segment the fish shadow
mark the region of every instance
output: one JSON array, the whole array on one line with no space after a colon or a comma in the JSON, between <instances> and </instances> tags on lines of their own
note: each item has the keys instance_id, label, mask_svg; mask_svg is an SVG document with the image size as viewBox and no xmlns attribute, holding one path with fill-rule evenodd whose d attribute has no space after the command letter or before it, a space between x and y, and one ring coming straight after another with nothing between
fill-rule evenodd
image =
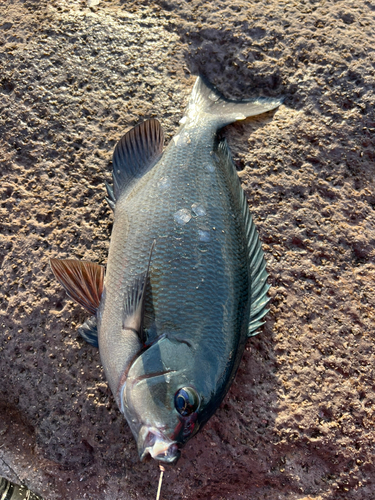
<instances>
[{"instance_id":1,"label":"fish shadow","mask_svg":"<svg viewBox=\"0 0 375 500\"><path fill-rule=\"evenodd\" d=\"M284 91L285 86L279 65L265 66L260 70L254 71L255 63L261 64L266 56L259 46L259 39L266 35L262 31L252 30L246 30L241 34L213 28L208 28L184 30L180 27L179 34L185 45L184 56L187 68L192 74L205 76L213 84L227 97L235 99L240 99L263 96L279 97ZM243 54L245 48L247 63L243 59ZM253 41L249 45L249 39ZM276 42L270 41L271 45Z\"/></svg>"}]
</instances>

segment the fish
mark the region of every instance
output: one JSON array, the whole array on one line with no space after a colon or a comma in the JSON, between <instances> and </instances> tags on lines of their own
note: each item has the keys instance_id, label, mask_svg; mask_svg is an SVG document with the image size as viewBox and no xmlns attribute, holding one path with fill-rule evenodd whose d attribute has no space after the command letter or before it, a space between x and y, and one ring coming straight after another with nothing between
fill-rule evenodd
<instances>
[{"instance_id":1,"label":"fish","mask_svg":"<svg viewBox=\"0 0 375 500\"><path fill-rule=\"evenodd\" d=\"M164 151L164 135L160 122L153 118L140 123L126 133L116 145L113 155L113 187L106 182L107 202L115 214L106 267L86 261L51 259L52 271L71 297L93 315L78 329L81 336L94 346L98 347L106 378L119 408L125 417L136 441L140 460L153 457L160 465L176 463L185 444L198 433L218 408L233 382L247 341L263 324L269 302L266 265L260 241L226 141L217 133L221 128L233 122L274 110L281 104L282 99L262 97L241 101L224 98L205 78L199 76L196 80L178 131Z\"/></svg>"},{"instance_id":2,"label":"fish","mask_svg":"<svg viewBox=\"0 0 375 500\"><path fill-rule=\"evenodd\" d=\"M43 500L42 497L34 493L25 486L21 486L14 483L10 481L3 477L0 477L0 500Z\"/></svg>"}]
</instances>

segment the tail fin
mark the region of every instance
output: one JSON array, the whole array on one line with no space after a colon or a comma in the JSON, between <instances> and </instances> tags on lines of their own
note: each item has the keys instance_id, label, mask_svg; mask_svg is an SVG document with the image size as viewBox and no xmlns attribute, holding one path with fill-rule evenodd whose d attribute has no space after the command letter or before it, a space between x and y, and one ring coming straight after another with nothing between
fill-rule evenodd
<instances>
[{"instance_id":1,"label":"tail fin","mask_svg":"<svg viewBox=\"0 0 375 500\"><path fill-rule=\"evenodd\" d=\"M218 127L224 126L235 121L258 115L277 108L283 102L283 98L273 98L261 97L247 100L237 101L224 98L212 85L200 76L196 80L185 115L189 118L192 118L198 114L203 113L211 115Z\"/></svg>"}]
</instances>

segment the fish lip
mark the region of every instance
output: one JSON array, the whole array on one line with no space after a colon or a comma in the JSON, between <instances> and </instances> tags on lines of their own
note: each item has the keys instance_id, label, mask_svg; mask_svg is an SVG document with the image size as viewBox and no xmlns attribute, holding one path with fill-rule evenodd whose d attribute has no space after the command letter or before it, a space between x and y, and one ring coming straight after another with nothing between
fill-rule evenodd
<instances>
[{"instance_id":1,"label":"fish lip","mask_svg":"<svg viewBox=\"0 0 375 500\"><path fill-rule=\"evenodd\" d=\"M141 441L139 444L139 452L140 460L143 461L149 456L158 461L168 464L176 464L181 455L181 451L177 442L166 437L157 429L144 426L139 433L139 438ZM143 442L142 439L145 435Z\"/></svg>"},{"instance_id":2,"label":"fish lip","mask_svg":"<svg viewBox=\"0 0 375 500\"><path fill-rule=\"evenodd\" d=\"M168 447L168 449L165 453L161 453L157 455L153 455L148 448L144 450L140 457L140 460L143 461L149 456L158 461L167 464L171 465L175 465L179 459L181 455L181 451L178 447L177 443L173 442Z\"/></svg>"}]
</instances>

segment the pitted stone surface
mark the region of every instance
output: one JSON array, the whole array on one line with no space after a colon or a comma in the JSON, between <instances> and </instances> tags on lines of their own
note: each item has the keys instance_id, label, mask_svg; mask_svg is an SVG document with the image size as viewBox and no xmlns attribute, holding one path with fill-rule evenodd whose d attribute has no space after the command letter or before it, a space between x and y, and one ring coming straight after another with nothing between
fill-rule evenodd
<instances>
[{"instance_id":1,"label":"pitted stone surface","mask_svg":"<svg viewBox=\"0 0 375 500\"><path fill-rule=\"evenodd\" d=\"M23 481L33 490L51 500L155 499L159 471L156 463L139 463L134 440L107 387L97 351L77 336L76 328L87 317L84 311L69 300L50 272L48 259L72 257L105 264L113 216L105 201L104 180L110 181L111 157L115 145L125 131L146 118L158 117L169 140L175 134L194 81L192 74L202 73L230 98L285 95L285 102L276 113L228 126L225 132L265 250L270 276L271 309L262 333L249 342L235 382L221 407L202 431L187 445L177 466L166 471L162 499L373 500L375 486L374 435L375 175L375 39L375 11L369 1L314 1L168 0L142 1L103 0L89 9L87 1L5 0L0 11L0 198L0 474L18 483ZM201 175L211 175L204 167Z\"/></svg>"}]
</instances>

